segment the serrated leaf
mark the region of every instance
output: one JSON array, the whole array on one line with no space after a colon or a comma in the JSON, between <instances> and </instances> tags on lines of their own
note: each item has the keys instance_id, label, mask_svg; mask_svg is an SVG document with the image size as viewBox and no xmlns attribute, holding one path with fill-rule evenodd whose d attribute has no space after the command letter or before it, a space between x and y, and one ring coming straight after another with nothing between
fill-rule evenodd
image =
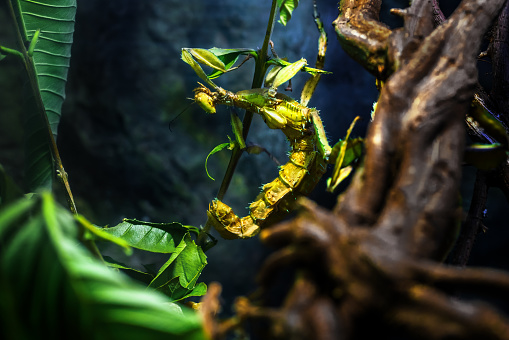
<instances>
[{"instance_id":1,"label":"serrated leaf","mask_svg":"<svg viewBox=\"0 0 509 340\"><path fill-rule=\"evenodd\" d=\"M280 14L280 18L278 22L285 26L291 18L292 16L293 11L297 8L299 1L300 0L277 0L277 6L279 10Z\"/></svg>"},{"instance_id":2,"label":"serrated leaf","mask_svg":"<svg viewBox=\"0 0 509 340\"><path fill-rule=\"evenodd\" d=\"M205 168L207 175L210 179L215 180L210 174L209 174L207 165L209 157L214 154L222 150L230 145L230 143L222 143L214 148L207 156L205 162Z\"/></svg>"},{"instance_id":3,"label":"serrated leaf","mask_svg":"<svg viewBox=\"0 0 509 340\"><path fill-rule=\"evenodd\" d=\"M71 214L56 204L50 194L44 193L39 198L20 200L0 212L0 300L0 316L2 323L0 338L36 338L43 335L56 339L74 338L78 333L82 338L138 339L142 336L149 339L204 339L200 317L194 312L172 303L164 295L148 290L123 275L108 268L101 262L91 256L77 241L78 228Z\"/></svg>"},{"instance_id":4,"label":"serrated leaf","mask_svg":"<svg viewBox=\"0 0 509 340\"><path fill-rule=\"evenodd\" d=\"M114 227L100 229L104 232L114 236L123 240L130 246L137 249L157 253L174 253L186 234L187 236L190 230L179 223L173 223L165 224L165 230L146 223L135 223L139 221L131 222L133 220L124 220L123 222Z\"/></svg>"},{"instance_id":5,"label":"serrated leaf","mask_svg":"<svg viewBox=\"0 0 509 340\"><path fill-rule=\"evenodd\" d=\"M115 244L123 248L129 256L132 252L128 242L123 239L105 231L105 228L100 228L94 225L87 220L84 216L80 215L74 215L75 219L90 233L97 239L101 239Z\"/></svg>"}]
</instances>

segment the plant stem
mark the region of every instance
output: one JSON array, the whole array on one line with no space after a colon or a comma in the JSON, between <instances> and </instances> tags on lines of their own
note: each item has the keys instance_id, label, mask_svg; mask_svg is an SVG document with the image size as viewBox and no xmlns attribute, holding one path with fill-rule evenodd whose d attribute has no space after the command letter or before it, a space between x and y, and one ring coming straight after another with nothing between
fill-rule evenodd
<instances>
[{"instance_id":1,"label":"plant stem","mask_svg":"<svg viewBox=\"0 0 509 340\"><path fill-rule=\"evenodd\" d=\"M254 76L253 77L252 88L261 88L263 84L263 80L265 75L267 66L266 65L267 53L274 26L277 6L277 0L273 0L272 3L266 32L263 44L256 60ZM232 153L228 166L220 187L216 196L219 201L223 199L230 184L237 165L243 152L240 148L235 148ZM250 111L246 111L243 121L243 138L246 140L250 127L254 113ZM212 224L209 217L203 229L204 232L208 232Z\"/></svg>"},{"instance_id":2,"label":"plant stem","mask_svg":"<svg viewBox=\"0 0 509 340\"><path fill-rule=\"evenodd\" d=\"M277 0L273 0L264 41L255 65L255 71L252 84L252 88L261 88L263 84L263 80L266 72L266 58L269 44L274 25L275 19ZM217 196L218 199L222 200L228 188L239 160L242 154L242 150L235 148L232 153L229 164L219 190ZM243 137L245 141L249 131L253 116L253 112L249 111L246 111L243 121Z\"/></svg>"}]
</instances>

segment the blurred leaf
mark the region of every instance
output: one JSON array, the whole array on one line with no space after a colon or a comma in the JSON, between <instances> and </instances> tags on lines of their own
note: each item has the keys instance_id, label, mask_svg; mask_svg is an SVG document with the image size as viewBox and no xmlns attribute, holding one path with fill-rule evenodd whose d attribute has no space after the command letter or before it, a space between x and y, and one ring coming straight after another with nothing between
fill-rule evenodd
<instances>
[{"instance_id":1,"label":"blurred leaf","mask_svg":"<svg viewBox=\"0 0 509 340\"><path fill-rule=\"evenodd\" d=\"M286 26L287 22L291 19L293 11L297 8L299 1L300 0L277 0L277 6L279 10L280 14L280 18L278 22L282 24L284 26Z\"/></svg>"},{"instance_id":2,"label":"blurred leaf","mask_svg":"<svg viewBox=\"0 0 509 340\"><path fill-rule=\"evenodd\" d=\"M356 123L360 118L359 116L355 117L347 131L345 138L343 142L339 142L333 147L333 151L331 151L331 156L336 157L335 164L331 178L327 182L327 191L332 192L336 189L339 184L350 174L351 170L341 170L344 168L349 164L344 163L346 156L348 148L349 150L356 151L353 147L357 144L352 144L349 149L349 137ZM346 160L352 162L356 157L350 159ZM336 152L339 147L339 152L337 156L335 156Z\"/></svg>"},{"instance_id":3,"label":"blurred leaf","mask_svg":"<svg viewBox=\"0 0 509 340\"><path fill-rule=\"evenodd\" d=\"M509 137L505 128L493 115L487 108L482 101L477 95L471 105L471 110L469 110L469 116L476 120L479 125L485 130L487 134L493 138L498 142L503 145L508 146Z\"/></svg>"},{"instance_id":4,"label":"blurred leaf","mask_svg":"<svg viewBox=\"0 0 509 340\"><path fill-rule=\"evenodd\" d=\"M190 230L179 223L155 224L133 220L124 220L123 222L114 227L101 229L102 231L125 241L129 246L146 251L158 253L174 253L184 237ZM158 227L164 227L164 230Z\"/></svg>"},{"instance_id":5,"label":"blurred leaf","mask_svg":"<svg viewBox=\"0 0 509 340\"><path fill-rule=\"evenodd\" d=\"M506 160L508 155L507 148L500 144L497 143L493 144L474 144L469 146L465 149L464 158L465 162L474 166L479 169L484 170L491 170L497 168L500 164Z\"/></svg>"},{"instance_id":6,"label":"blurred leaf","mask_svg":"<svg viewBox=\"0 0 509 340\"><path fill-rule=\"evenodd\" d=\"M0 312L0 338L10 339L47 337L57 339L75 338L77 334L82 338L115 339L204 339L200 316L171 302L163 295L146 289L119 273L114 272L92 256L77 242L78 228L73 217L67 210L57 205L48 193L43 193L41 197L20 200L0 212Z\"/></svg>"},{"instance_id":7,"label":"blurred leaf","mask_svg":"<svg viewBox=\"0 0 509 340\"><path fill-rule=\"evenodd\" d=\"M215 180L210 174L209 174L207 165L209 157L214 154L220 151L229 146L230 146L230 143L222 143L214 148L207 156L205 162L205 168L207 175L210 179Z\"/></svg>"},{"instance_id":8,"label":"blurred leaf","mask_svg":"<svg viewBox=\"0 0 509 340\"><path fill-rule=\"evenodd\" d=\"M74 215L75 219L90 233L96 238L100 239L116 244L124 249L129 256L132 252L128 242L123 239L119 237L115 236L111 233L106 232L104 228L100 228L94 225L87 220L84 216L80 215Z\"/></svg>"},{"instance_id":9,"label":"blurred leaf","mask_svg":"<svg viewBox=\"0 0 509 340\"><path fill-rule=\"evenodd\" d=\"M170 258L160 269L157 275L150 284L151 287L165 291L170 288L168 286L172 281L175 285L175 278L179 278L179 282L182 287L188 290L193 290L197 282L199 276L207 263L206 256L200 247L195 244L195 243L187 233L184 238Z\"/></svg>"},{"instance_id":10,"label":"blurred leaf","mask_svg":"<svg viewBox=\"0 0 509 340\"><path fill-rule=\"evenodd\" d=\"M0 163L0 207L4 205L12 202L18 199L23 197L23 194L21 190L6 173L2 165Z\"/></svg>"}]
</instances>

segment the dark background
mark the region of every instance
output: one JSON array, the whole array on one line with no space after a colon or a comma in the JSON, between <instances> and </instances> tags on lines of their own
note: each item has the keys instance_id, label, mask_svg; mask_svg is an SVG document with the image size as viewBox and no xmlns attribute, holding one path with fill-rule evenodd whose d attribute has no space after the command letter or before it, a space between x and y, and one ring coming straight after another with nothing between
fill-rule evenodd
<instances>
[{"instance_id":1,"label":"dark background","mask_svg":"<svg viewBox=\"0 0 509 340\"><path fill-rule=\"evenodd\" d=\"M58 132L58 144L79 211L97 225L115 225L124 217L160 222L178 221L185 224L198 226L206 222L206 208L217 192L229 158L226 150L209 158L209 171L216 181L208 179L204 167L205 157L216 145L228 141L227 135L232 136L228 109L220 108L215 116L208 116L189 100L199 79L188 65L180 60L181 47L257 48L262 45L271 1L139 0L78 0L76 28L67 88L67 98ZM372 105L377 97L375 80L341 50L331 24L338 14L336 1L318 1L319 12L330 38L325 68L333 74L323 76L310 105L319 109L331 144L343 137L349 124L357 114L364 118L352 135L364 136ZM227 304L235 295L246 294L254 288L253 277L268 252L256 239L242 241L220 241L216 247L207 252L209 264L201 276L206 283L216 280L223 284ZM22 123L20 108L21 97L16 90L24 84L15 62L7 58L0 63L0 161L18 182L22 182ZM279 56L295 61L304 56L312 66L316 58L318 33L313 22L311 0L303 0L286 27L276 23L272 39ZM491 189L485 223L489 230L479 236L471 261L472 265L488 265L508 269L507 252L508 233L505 220L506 201L498 191ZM246 208L258 193L260 185L274 179L278 168L264 154L243 156L225 200L240 215L248 214ZM248 139L265 147L279 159L285 162L287 143L281 132L268 129L259 118L255 117ZM251 60L239 70L217 79L219 86L234 92L250 88L254 66ZM402 22L388 13L391 7L404 7L409 1L384 1L382 20L394 28ZM469 206L475 171L465 167L462 204ZM337 197L326 192L322 183L311 196L322 205L331 208ZM9 47L9 28L3 7L0 7L0 42ZM307 76L303 74L293 78L293 95L297 100ZM460 1L441 1L444 12L449 15ZM482 65L481 77L489 79L489 65ZM132 262L156 261L161 259L137 257ZM178 119L172 119L188 108Z\"/></svg>"}]
</instances>

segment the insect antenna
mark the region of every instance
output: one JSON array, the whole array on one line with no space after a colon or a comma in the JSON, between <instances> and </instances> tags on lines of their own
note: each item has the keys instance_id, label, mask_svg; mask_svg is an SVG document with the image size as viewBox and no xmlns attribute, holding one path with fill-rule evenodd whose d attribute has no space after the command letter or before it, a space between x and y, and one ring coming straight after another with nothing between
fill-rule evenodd
<instances>
[{"instance_id":1,"label":"insect antenna","mask_svg":"<svg viewBox=\"0 0 509 340\"><path fill-rule=\"evenodd\" d=\"M174 118L169 122L168 127L170 131L171 132L172 132L171 125L173 122L179 118L181 114L182 114L186 111L195 103L194 99L190 98L187 99L193 99L193 102L189 104Z\"/></svg>"}]
</instances>

